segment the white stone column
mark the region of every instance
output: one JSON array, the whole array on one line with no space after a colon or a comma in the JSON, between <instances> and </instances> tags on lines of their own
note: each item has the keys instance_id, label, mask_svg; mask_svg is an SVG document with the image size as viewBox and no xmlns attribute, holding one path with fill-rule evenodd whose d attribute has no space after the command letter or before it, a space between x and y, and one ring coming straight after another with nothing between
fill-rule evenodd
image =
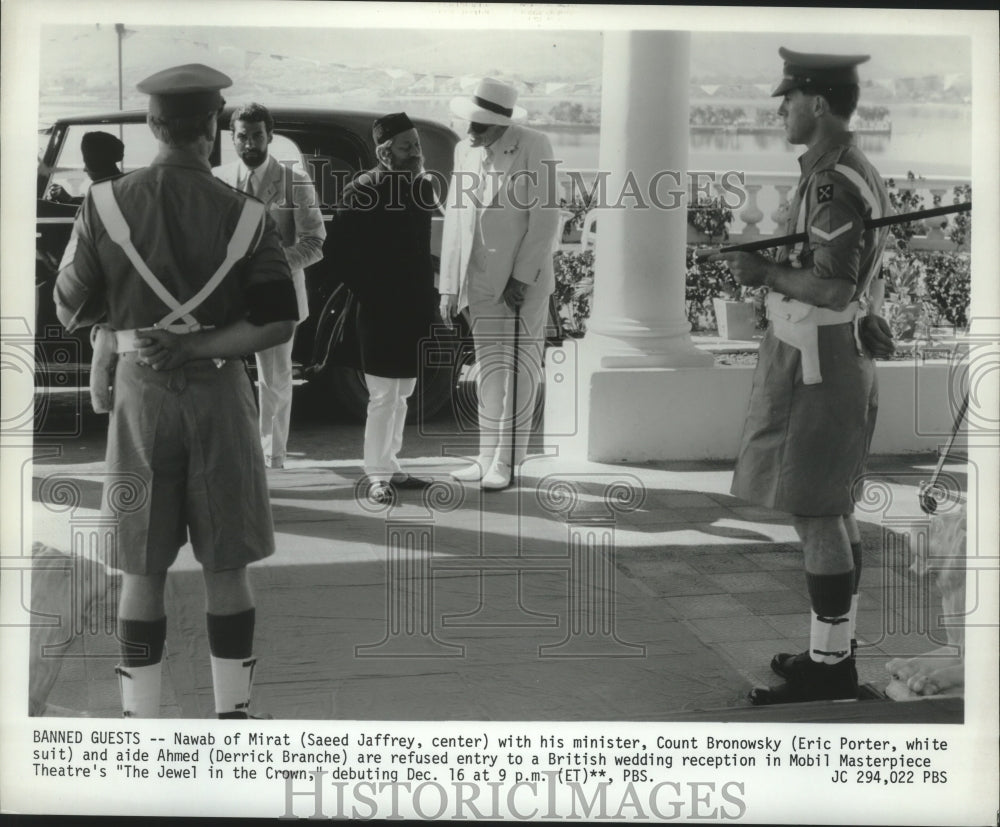
<instances>
[{"instance_id":1,"label":"white stone column","mask_svg":"<svg viewBox=\"0 0 1000 827\"><path fill-rule=\"evenodd\" d=\"M685 310L685 259L688 176L690 35L686 32L629 31L605 33L599 169L608 172L604 200L609 206L598 213L593 310L584 347L605 368L710 366L713 356L692 346Z\"/></svg>"},{"instance_id":2,"label":"white stone column","mask_svg":"<svg viewBox=\"0 0 1000 827\"><path fill-rule=\"evenodd\" d=\"M633 31L605 33L600 168L606 173L606 204L597 217L595 283L592 310L585 337L547 353L544 440L554 456L549 464L579 459L602 462L721 458L734 456L750 385L750 371L729 372L715 367L712 355L693 346L685 310L686 209L688 197L689 34L684 32ZM645 209L628 197L615 209L620 192L632 190L642 197ZM656 193L660 206L653 204L649 186L659 180Z\"/></svg>"}]
</instances>

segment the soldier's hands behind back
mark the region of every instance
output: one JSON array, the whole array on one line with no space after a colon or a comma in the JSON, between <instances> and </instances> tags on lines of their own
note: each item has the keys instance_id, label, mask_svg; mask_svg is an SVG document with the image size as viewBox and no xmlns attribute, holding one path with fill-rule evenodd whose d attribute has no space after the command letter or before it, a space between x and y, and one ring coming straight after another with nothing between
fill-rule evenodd
<instances>
[{"instance_id":1,"label":"soldier's hands behind back","mask_svg":"<svg viewBox=\"0 0 1000 827\"><path fill-rule=\"evenodd\" d=\"M890 326L886 320L880 316L874 315L863 316L859 323L859 332L862 344L868 349L874 358L889 358L895 351L895 347Z\"/></svg>"},{"instance_id":2,"label":"soldier's hands behind back","mask_svg":"<svg viewBox=\"0 0 1000 827\"><path fill-rule=\"evenodd\" d=\"M150 366L155 370L171 370L181 366L189 360L188 344L187 337L194 334L178 335L165 330L151 329L137 332L135 341L140 361Z\"/></svg>"}]
</instances>

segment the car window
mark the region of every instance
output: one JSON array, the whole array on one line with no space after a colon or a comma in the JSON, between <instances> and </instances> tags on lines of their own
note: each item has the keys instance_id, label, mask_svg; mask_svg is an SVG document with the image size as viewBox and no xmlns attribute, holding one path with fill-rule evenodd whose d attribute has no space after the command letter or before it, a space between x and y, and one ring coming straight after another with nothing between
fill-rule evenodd
<instances>
[{"instance_id":1,"label":"car window","mask_svg":"<svg viewBox=\"0 0 1000 827\"><path fill-rule=\"evenodd\" d=\"M421 141L426 170L432 170L439 174L437 178L441 186L446 191L440 195L445 195L449 183L453 165L454 149L454 143L445 131L425 127L421 132Z\"/></svg>"},{"instance_id":2,"label":"car window","mask_svg":"<svg viewBox=\"0 0 1000 827\"><path fill-rule=\"evenodd\" d=\"M305 130L296 128L291 131L303 152L304 169L314 183L322 207L332 208L338 203L346 185L356 173L367 166L366 159L360 154L363 150L363 144L359 147L358 142L344 130L328 127L323 129Z\"/></svg>"},{"instance_id":3,"label":"car window","mask_svg":"<svg viewBox=\"0 0 1000 827\"><path fill-rule=\"evenodd\" d=\"M89 187L90 181L84 171L84 163L81 150L81 140L86 133L96 131L106 132L120 139L125 145L123 165L125 172L148 165L156 155L157 143L145 122L120 124L72 124L67 127L58 159L50 179L50 184L59 184L70 196L83 196Z\"/></svg>"}]
</instances>

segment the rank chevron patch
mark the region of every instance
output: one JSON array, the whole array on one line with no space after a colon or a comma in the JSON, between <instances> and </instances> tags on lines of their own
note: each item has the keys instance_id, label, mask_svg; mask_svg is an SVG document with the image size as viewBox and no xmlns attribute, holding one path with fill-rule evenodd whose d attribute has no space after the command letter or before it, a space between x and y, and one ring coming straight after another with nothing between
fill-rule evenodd
<instances>
[{"instance_id":1,"label":"rank chevron patch","mask_svg":"<svg viewBox=\"0 0 1000 827\"><path fill-rule=\"evenodd\" d=\"M851 228L853 225L853 221L849 221L833 231L827 232L819 228L814 225L810 227L811 232L815 233L818 237L827 241L831 241Z\"/></svg>"}]
</instances>

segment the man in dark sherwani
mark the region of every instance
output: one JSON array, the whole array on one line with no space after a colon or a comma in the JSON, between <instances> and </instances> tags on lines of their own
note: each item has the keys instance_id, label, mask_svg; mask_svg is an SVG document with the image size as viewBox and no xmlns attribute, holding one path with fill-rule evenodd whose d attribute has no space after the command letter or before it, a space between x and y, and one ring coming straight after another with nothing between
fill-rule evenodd
<instances>
[{"instance_id":1,"label":"man in dark sherwani","mask_svg":"<svg viewBox=\"0 0 1000 827\"><path fill-rule=\"evenodd\" d=\"M374 121L373 130L378 166L357 176L346 188L337 215L338 254L344 263L343 278L358 298L362 364L369 393L364 449L364 468L370 485L367 496L376 503L390 503L394 488L422 488L429 482L403 473L398 460L409 398L413 393L420 368L421 340L429 336L435 313L434 267L431 255L431 220L438 204L432 181L423 174L423 159L418 135L406 113L394 113Z\"/></svg>"}]
</instances>

